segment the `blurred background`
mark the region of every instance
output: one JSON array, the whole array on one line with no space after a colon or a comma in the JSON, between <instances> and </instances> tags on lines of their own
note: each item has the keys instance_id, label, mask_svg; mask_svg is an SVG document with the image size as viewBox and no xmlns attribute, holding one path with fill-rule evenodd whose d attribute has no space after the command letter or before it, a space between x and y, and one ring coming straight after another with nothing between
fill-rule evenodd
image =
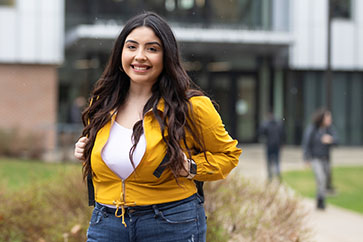
<instances>
[{"instance_id":1,"label":"blurred background","mask_svg":"<svg viewBox=\"0 0 363 242\"><path fill-rule=\"evenodd\" d=\"M304 127L310 122L311 114L317 107L326 106L332 110L333 117L342 145L350 146L363 145L363 115L361 105L363 101L363 14L363 1L355 0L154 0L71 0L0 0L0 117L0 129L29 134L28 137L41 136L42 140L34 153L44 152L49 158L77 138L82 127L78 113L86 105L90 91L102 72L112 48L113 42L127 19L144 10L151 10L165 17L172 27L180 46L184 66L194 81L219 103L221 115L230 134L241 143L258 143L258 127L268 111L273 111L276 117L284 120L286 131L286 144L300 145Z\"/></svg>"}]
</instances>

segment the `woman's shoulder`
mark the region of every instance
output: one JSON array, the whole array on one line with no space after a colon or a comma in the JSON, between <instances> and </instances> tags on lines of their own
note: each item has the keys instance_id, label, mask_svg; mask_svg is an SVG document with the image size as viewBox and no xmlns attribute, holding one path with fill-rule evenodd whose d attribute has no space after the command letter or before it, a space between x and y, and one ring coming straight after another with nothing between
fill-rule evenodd
<instances>
[{"instance_id":1,"label":"woman's shoulder","mask_svg":"<svg viewBox=\"0 0 363 242\"><path fill-rule=\"evenodd\" d=\"M189 99L190 103L192 104L193 108L194 109L202 111L203 110L207 110L211 109L214 110L214 106L212 100L208 97L204 95L200 95L202 96L194 96Z\"/></svg>"},{"instance_id":2,"label":"woman's shoulder","mask_svg":"<svg viewBox=\"0 0 363 242\"><path fill-rule=\"evenodd\" d=\"M192 106L192 112L195 116L194 117L200 122L198 123L204 127L202 128L214 127L217 123L221 122L221 118L214 105L210 98L206 96L195 96L189 99L189 100Z\"/></svg>"}]
</instances>

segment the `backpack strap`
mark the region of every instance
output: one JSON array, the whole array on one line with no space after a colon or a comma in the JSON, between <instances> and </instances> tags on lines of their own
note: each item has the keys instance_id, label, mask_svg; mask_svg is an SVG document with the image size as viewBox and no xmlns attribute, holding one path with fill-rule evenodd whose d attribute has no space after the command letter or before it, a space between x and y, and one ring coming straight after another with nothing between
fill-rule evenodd
<instances>
[{"instance_id":1,"label":"backpack strap","mask_svg":"<svg viewBox=\"0 0 363 242\"><path fill-rule=\"evenodd\" d=\"M169 160L169 156L167 152L166 154L161 162L155 170L153 174L155 177L160 178L161 175L165 169L166 168L165 163ZM202 202L204 202L204 193L203 188L204 182L195 180L193 180L196 185L197 189L197 193L200 198L201 198Z\"/></svg>"},{"instance_id":2,"label":"backpack strap","mask_svg":"<svg viewBox=\"0 0 363 242\"><path fill-rule=\"evenodd\" d=\"M161 175L165 169L166 168L165 163L169 160L169 156L167 152L163 159L159 165L155 170L153 173L154 176L158 178L160 178Z\"/></svg>"},{"instance_id":3,"label":"backpack strap","mask_svg":"<svg viewBox=\"0 0 363 242\"><path fill-rule=\"evenodd\" d=\"M93 187L92 176L92 170L87 176L87 180L88 196L88 200L89 206L95 206L94 185ZM90 101L89 107L90 106L91 106L95 98L96 97L92 97ZM97 96L96 99L97 101L99 98L99 96ZM90 120L88 120L88 125L90 122Z\"/></svg>"},{"instance_id":4,"label":"backpack strap","mask_svg":"<svg viewBox=\"0 0 363 242\"><path fill-rule=\"evenodd\" d=\"M88 174L87 177L88 196L89 206L95 206L95 199L94 192L94 188L92 180L92 174Z\"/></svg>"},{"instance_id":5,"label":"backpack strap","mask_svg":"<svg viewBox=\"0 0 363 242\"><path fill-rule=\"evenodd\" d=\"M202 201L203 203L204 201L204 192L203 188L204 182L195 180L193 180L196 185L197 189L197 193L201 199Z\"/></svg>"}]
</instances>

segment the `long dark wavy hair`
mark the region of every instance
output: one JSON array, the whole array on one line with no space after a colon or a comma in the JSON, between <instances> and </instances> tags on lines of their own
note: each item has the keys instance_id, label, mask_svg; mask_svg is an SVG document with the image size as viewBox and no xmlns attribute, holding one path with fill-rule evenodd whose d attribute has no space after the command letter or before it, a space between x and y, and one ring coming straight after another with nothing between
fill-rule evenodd
<instances>
[{"instance_id":1,"label":"long dark wavy hair","mask_svg":"<svg viewBox=\"0 0 363 242\"><path fill-rule=\"evenodd\" d=\"M179 52L177 43L173 33L166 21L156 14L151 12L145 12L130 19L126 24L116 40L110 57L103 73L95 85L90 97L90 106L84 110L82 117L84 128L81 136L87 136L89 140L86 145L84 153L85 161L83 167L83 175L84 179L92 173L91 168L91 154L94 144L97 132L110 120L115 111L124 103L128 93L130 85L130 79L122 69L121 57L124 44L126 37L136 28L143 26L151 28L157 37L161 40L163 48L163 70L155 84L152 87L152 95L143 108L143 115L151 109L161 128L162 136L167 146L167 152L169 156L169 160L165 165L170 168L176 179L180 170L184 168L183 164L184 156L181 146L182 143L186 147L189 158L192 153L186 142L186 132L190 133L199 148L198 152L203 152L206 157L204 146L205 147L201 132L195 124L192 112L192 107L189 101L190 97L204 95L202 91L193 83L181 65ZM142 119L133 126L133 137L134 144L129 153L132 165L135 167L132 158L133 153L140 138L143 132ZM161 99L165 100L164 111L162 114L157 111L157 106ZM167 130L168 135L165 134Z\"/></svg>"},{"instance_id":2,"label":"long dark wavy hair","mask_svg":"<svg viewBox=\"0 0 363 242\"><path fill-rule=\"evenodd\" d=\"M326 115L331 114L331 113L327 108L323 107L315 111L312 117L312 122L315 128L317 128L317 129L323 126L324 119Z\"/></svg>"}]
</instances>

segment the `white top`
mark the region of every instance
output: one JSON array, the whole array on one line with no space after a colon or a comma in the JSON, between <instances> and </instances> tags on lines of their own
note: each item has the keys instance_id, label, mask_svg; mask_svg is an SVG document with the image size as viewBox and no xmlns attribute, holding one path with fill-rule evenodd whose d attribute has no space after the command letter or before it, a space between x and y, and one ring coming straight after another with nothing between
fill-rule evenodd
<instances>
[{"instance_id":1,"label":"white top","mask_svg":"<svg viewBox=\"0 0 363 242\"><path fill-rule=\"evenodd\" d=\"M101 155L103 160L110 169L124 181L134 170L129 155L130 150L133 144L132 139L133 130L123 127L115 121L114 122L111 128L109 137L107 142L102 151ZM141 160L145 152L146 146L146 142L144 134L142 134L134 152L133 157L133 161L136 168Z\"/></svg>"}]
</instances>

